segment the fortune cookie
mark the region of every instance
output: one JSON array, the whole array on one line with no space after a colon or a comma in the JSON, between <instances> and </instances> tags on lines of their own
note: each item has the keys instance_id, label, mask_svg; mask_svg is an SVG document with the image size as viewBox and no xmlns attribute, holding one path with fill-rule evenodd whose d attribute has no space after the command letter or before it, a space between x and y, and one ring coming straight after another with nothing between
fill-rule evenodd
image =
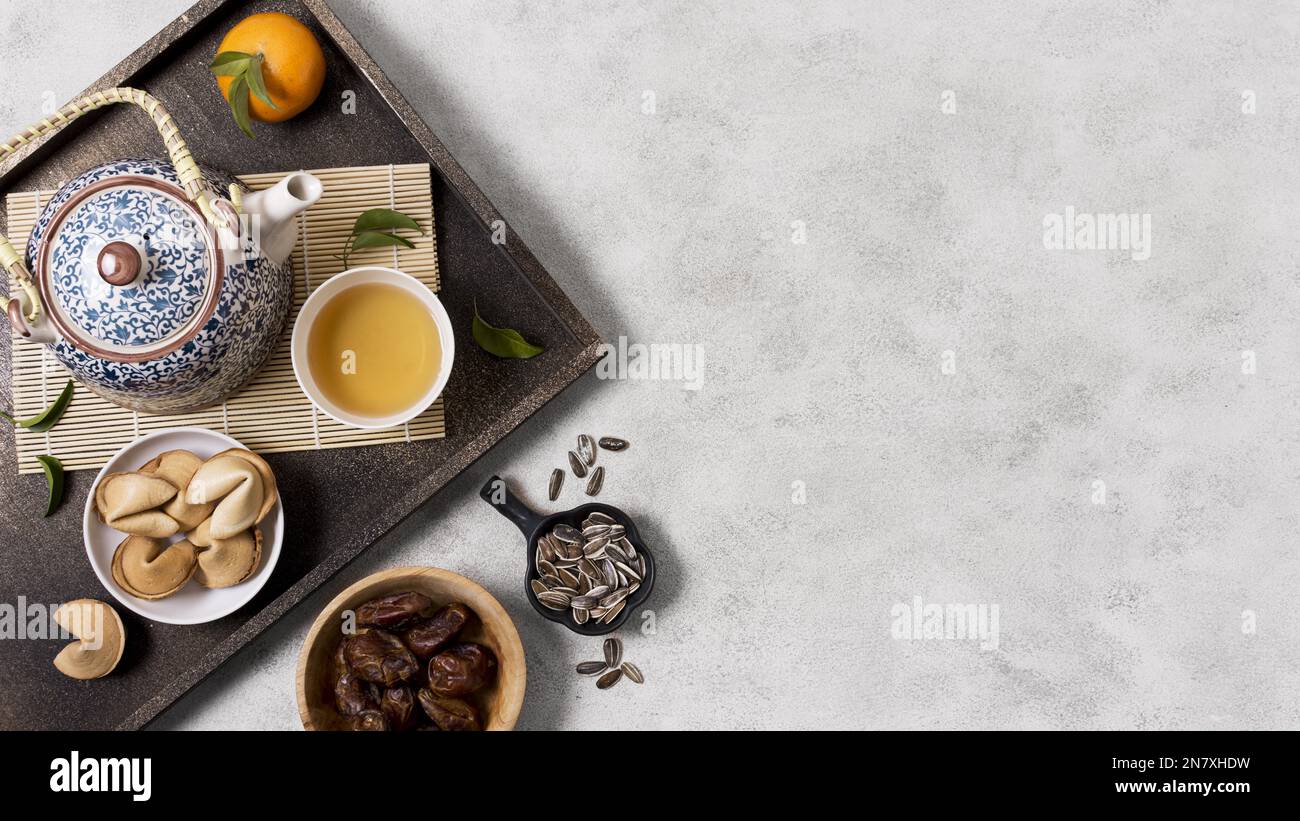
<instances>
[{"instance_id":1,"label":"fortune cookie","mask_svg":"<svg viewBox=\"0 0 1300 821\"><path fill-rule=\"evenodd\" d=\"M54 667L65 675L78 680L89 680L102 677L113 671L122 657L125 645L125 629L119 615L111 606L97 600L81 599L62 604L52 616L58 626L72 634L78 640L63 647L53 661Z\"/></svg>"},{"instance_id":2,"label":"fortune cookie","mask_svg":"<svg viewBox=\"0 0 1300 821\"><path fill-rule=\"evenodd\" d=\"M189 501L186 492L192 478L204 461L187 450L172 450L163 453L139 469L141 473L156 476L166 480L178 489L178 493L162 508L162 512L168 515L178 523L181 531L189 531L195 528L211 515L214 505L210 504L194 504Z\"/></svg>"},{"instance_id":3,"label":"fortune cookie","mask_svg":"<svg viewBox=\"0 0 1300 821\"><path fill-rule=\"evenodd\" d=\"M186 539L169 545L165 539L131 535L121 543L115 552L112 563L112 575L117 584L127 593L140 599L155 600L168 597L179 591L193 576L197 566L195 546Z\"/></svg>"},{"instance_id":4,"label":"fortune cookie","mask_svg":"<svg viewBox=\"0 0 1300 821\"><path fill-rule=\"evenodd\" d=\"M271 510L278 498L274 474L264 460L248 451L237 448L220 453L203 463L190 480L186 493L188 503L197 505L214 504L210 519L202 523L208 527L205 538L214 542L234 537L261 521Z\"/></svg>"},{"instance_id":5,"label":"fortune cookie","mask_svg":"<svg viewBox=\"0 0 1300 821\"><path fill-rule=\"evenodd\" d=\"M202 586L213 589L234 586L246 580L260 565L263 540L261 529L255 526L226 539L212 539L210 533L211 520L207 520L190 537L190 542L201 549L197 556L197 567L194 578Z\"/></svg>"},{"instance_id":6,"label":"fortune cookie","mask_svg":"<svg viewBox=\"0 0 1300 821\"><path fill-rule=\"evenodd\" d=\"M178 489L174 484L159 476L136 473L114 473L105 477L95 490L95 507L100 518L111 527L122 532L153 538L167 538L179 532L181 527L177 521L160 509L177 495Z\"/></svg>"}]
</instances>

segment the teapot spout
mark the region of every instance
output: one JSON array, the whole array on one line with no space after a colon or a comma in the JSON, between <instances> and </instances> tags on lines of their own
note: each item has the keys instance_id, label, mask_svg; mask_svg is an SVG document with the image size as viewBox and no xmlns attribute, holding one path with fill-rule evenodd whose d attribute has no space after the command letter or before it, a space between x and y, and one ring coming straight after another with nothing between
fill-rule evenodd
<instances>
[{"instance_id":1,"label":"teapot spout","mask_svg":"<svg viewBox=\"0 0 1300 821\"><path fill-rule=\"evenodd\" d=\"M243 196L242 211L253 219L251 223L253 235L263 254L277 264L289 259L299 234L293 219L320 199L324 187L319 179L305 172L297 172L287 176L270 188Z\"/></svg>"},{"instance_id":2,"label":"teapot spout","mask_svg":"<svg viewBox=\"0 0 1300 821\"><path fill-rule=\"evenodd\" d=\"M24 305L24 294L9 299L4 314L17 335L25 341L52 346L58 339L51 322L43 311L33 311L29 305Z\"/></svg>"}]
</instances>

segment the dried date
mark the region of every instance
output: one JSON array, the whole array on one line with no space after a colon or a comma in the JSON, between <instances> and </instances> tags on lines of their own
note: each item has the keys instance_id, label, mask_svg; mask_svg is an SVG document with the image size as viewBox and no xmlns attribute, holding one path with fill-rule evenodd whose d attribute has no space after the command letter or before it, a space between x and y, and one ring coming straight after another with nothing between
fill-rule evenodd
<instances>
[{"instance_id":1,"label":"dried date","mask_svg":"<svg viewBox=\"0 0 1300 821\"><path fill-rule=\"evenodd\" d=\"M370 630L347 638L344 649L344 657L352 672L362 679L386 687L390 687L410 679L418 673L420 664L397 636L382 630Z\"/></svg>"},{"instance_id":2,"label":"dried date","mask_svg":"<svg viewBox=\"0 0 1300 821\"><path fill-rule=\"evenodd\" d=\"M491 683L496 674L497 660L491 649L473 643L460 643L452 646L430 659L428 666L428 688L435 696L462 696L474 692Z\"/></svg>"},{"instance_id":3,"label":"dried date","mask_svg":"<svg viewBox=\"0 0 1300 821\"><path fill-rule=\"evenodd\" d=\"M355 731L363 731L380 732L392 729L387 718L380 710L369 710L345 719L348 729Z\"/></svg>"},{"instance_id":4,"label":"dried date","mask_svg":"<svg viewBox=\"0 0 1300 821\"><path fill-rule=\"evenodd\" d=\"M482 723L477 709L471 704L458 698L440 697L425 689L421 689L418 695L421 706L426 714L439 729L450 731L476 731L482 729Z\"/></svg>"},{"instance_id":5,"label":"dried date","mask_svg":"<svg viewBox=\"0 0 1300 821\"><path fill-rule=\"evenodd\" d=\"M417 720L415 700L410 688L403 686L387 688L379 702L379 708L388 720L393 730L402 731L412 728Z\"/></svg>"},{"instance_id":6,"label":"dried date","mask_svg":"<svg viewBox=\"0 0 1300 821\"><path fill-rule=\"evenodd\" d=\"M337 679L334 690L336 707L342 716L355 716L367 711L376 709L376 703L372 696L367 683L351 672L345 672Z\"/></svg>"},{"instance_id":7,"label":"dried date","mask_svg":"<svg viewBox=\"0 0 1300 821\"><path fill-rule=\"evenodd\" d=\"M399 628L417 619L430 617L435 611L435 606L432 600L423 594L412 591L385 596L365 602L356 608L356 619L359 626L389 629Z\"/></svg>"},{"instance_id":8,"label":"dried date","mask_svg":"<svg viewBox=\"0 0 1300 821\"><path fill-rule=\"evenodd\" d=\"M451 603L438 610L429 620L416 624L408 629L404 635L405 644L420 659L428 659L442 650L469 624L473 617L473 613L466 605L459 603Z\"/></svg>"}]
</instances>

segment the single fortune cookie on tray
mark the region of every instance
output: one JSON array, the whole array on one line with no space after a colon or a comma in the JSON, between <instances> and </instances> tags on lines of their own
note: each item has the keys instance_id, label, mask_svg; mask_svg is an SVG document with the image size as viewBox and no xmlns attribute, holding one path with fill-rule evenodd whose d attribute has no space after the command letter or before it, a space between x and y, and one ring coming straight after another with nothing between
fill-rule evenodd
<instances>
[{"instance_id":1,"label":"single fortune cookie on tray","mask_svg":"<svg viewBox=\"0 0 1300 821\"><path fill-rule=\"evenodd\" d=\"M186 492L187 501L194 505L213 504L212 515L199 526L206 528L204 538L214 542L235 537L262 521L275 505L278 495L274 473L264 459L249 451L241 449L231 449L215 455L200 466L189 482Z\"/></svg>"},{"instance_id":2,"label":"single fortune cookie on tray","mask_svg":"<svg viewBox=\"0 0 1300 821\"><path fill-rule=\"evenodd\" d=\"M178 487L160 476L137 473L114 473L104 477L95 490L95 508L100 518L109 526L122 532L146 537L165 539L181 531L180 523L161 509L177 495Z\"/></svg>"}]
</instances>

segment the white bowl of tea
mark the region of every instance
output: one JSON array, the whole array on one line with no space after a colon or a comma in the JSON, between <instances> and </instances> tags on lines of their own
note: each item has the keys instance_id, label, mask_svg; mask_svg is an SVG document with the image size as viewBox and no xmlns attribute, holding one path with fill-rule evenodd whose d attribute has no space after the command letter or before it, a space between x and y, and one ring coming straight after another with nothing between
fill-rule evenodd
<instances>
[{"instance_id":1,"label":"white bowl of tea","mask_svg":"<svg viewBox=\"0 0 1300 821\"><path fill-rule=\"evenodd\" d=\"M379 267L360 267L340 273L319 286L304 303L295 322L291 343L292 366L301 389L324 414L339 422L356 428L377 429L405 424L428 408L447 385L454 358L454 340L450 318L435 294L424 283L398 270Z\"/></svg>"}]
</instances>

